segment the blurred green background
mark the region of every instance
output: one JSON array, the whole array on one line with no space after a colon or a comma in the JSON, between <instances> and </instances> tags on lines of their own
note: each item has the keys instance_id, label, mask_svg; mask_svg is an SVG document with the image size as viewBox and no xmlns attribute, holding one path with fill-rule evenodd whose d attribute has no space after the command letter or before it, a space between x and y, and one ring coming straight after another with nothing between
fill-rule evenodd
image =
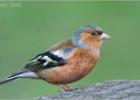
<instances>
[{"instance_id":1,"label":"blurred green background","mask_svg":"<svg viewBox=\"0 0 140 100\"><path fill-rule=\"evenodd\" d=\"M69 38L70 35L81 26L84 25L93 24L98 25L104 29L104 31L112 36L112 40L104 42L101 51L101 57L96 67L88 76L77 82L70 84L71 86L76 87L80 87L99 82L106 80L116 80L121 79L136 80L140 80L140 35L140 2L99 2L95 1L91 2L70 2L64 1L59 2L53 1L54 2L47 1L45 2L0 2L0 79L1 79L7 76L11 73L16 71L26 64L30 58L39 53L46 50L52 45L59 41ZM43 81L34 80L26 79L22 79L0 86L0 99L26 99L33 98L38 96L47 95L51 95L63 90L58 87L47 83Z\"/></svg>"}]
</instances>

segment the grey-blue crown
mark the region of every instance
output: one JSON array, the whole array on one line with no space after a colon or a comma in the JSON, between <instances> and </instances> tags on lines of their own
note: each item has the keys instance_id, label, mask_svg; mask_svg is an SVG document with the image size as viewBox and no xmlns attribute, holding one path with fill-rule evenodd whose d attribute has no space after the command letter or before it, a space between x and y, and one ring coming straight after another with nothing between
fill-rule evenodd
<instances>
[{"instance_id":1,"label":"grey-blue crown","mask_svg":"<svg viewBox=\"0 0 140 100\"><path fill-rule=\"evenodd\" d=\"M97 26L93 25L84 25L86 26L81 26L76 32L75 31L71 37L71 39L75 45L83 47L82 46L84 45L79 44L79 36L81 32L83 32L88 28L95 30L99 30L100 29L101 31L101 28Z\"/></svg>"}]
</instances>

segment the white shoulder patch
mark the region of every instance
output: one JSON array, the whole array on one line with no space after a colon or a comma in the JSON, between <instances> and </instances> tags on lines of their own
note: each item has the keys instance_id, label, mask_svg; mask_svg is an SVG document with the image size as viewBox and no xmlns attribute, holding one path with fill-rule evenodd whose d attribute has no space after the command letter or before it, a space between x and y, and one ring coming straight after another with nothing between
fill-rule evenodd
<instances>
[{"instance_id":1,"label":"white shoulder patch","mask_svg":"<svg viewBox=\"0 0 140 100\"><path fill-rule=\"evenodd\" d=\"M64 51L62 50L57 50L50 53L54 53L52 54L57 55L59 57L65 58Z\"/></svg>"},{"instance_id":2,"label":"white shoulder patch","mask_svg":"<svg viewBox=\"0 0 140 100\"><path fill-rule=\"evenodd\" d=\"M62 58L67 59L69 55L73 48L74 47L68 47L66 48L60 49L55 51L51 51L51 53L57 56Z\"/></svg>"}]
</instances>

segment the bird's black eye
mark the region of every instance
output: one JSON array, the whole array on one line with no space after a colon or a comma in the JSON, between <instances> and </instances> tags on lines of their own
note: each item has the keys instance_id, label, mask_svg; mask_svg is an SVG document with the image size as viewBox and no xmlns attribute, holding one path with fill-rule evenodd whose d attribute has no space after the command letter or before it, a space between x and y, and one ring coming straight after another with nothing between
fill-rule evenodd
<instances>
[{"instance_id":1,"label":"bird's black eye","mask_svg":"<svg viewBox=\"0 0 140 100\"><path fill-rule=\"evenodd\" d=\"M97 35L102 35L103 32L101 31L96 32L99 34Z\"/></svg>"},{"instance_id":2,"label":"bird's black eye","mask_svg":"<svg viewBox=\"0 0 140 100\"><path fill-rule=\"evenodd\" d=\"M97 33L95 32L91 32L91 35L97 35Z\"/></svg>"}]
</instances>

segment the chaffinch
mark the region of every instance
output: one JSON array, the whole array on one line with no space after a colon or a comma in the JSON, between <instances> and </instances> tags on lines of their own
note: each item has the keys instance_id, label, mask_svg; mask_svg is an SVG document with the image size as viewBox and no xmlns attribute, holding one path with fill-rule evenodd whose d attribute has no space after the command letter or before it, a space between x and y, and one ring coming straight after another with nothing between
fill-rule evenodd
<instances>
[{"instance_id":1,"label":"chaffinch","mask_svg":"<svg viewBox=\"0 0 140 100\"><path fill-rule=\"evenodd\" d=\"M1 81L0 80L0 84L3 84L19 78L26 78L37 79L41 79L50 83L57 85L61 87L65 90L70 90L71 88L67 85L66 84L79 80L88 74L95 66L99 58L100 54L100 47L102 43L103 40L106 40L111 38L110 36L103 32L103 31L100 27L92 25L85 25L87 26L82 26L78 31L74 32L72 36L67 40L61 42L53 46L46 51L37 55L26 64L24 68L8 77L8 78Z\"/></svg>"}]
</instances>

